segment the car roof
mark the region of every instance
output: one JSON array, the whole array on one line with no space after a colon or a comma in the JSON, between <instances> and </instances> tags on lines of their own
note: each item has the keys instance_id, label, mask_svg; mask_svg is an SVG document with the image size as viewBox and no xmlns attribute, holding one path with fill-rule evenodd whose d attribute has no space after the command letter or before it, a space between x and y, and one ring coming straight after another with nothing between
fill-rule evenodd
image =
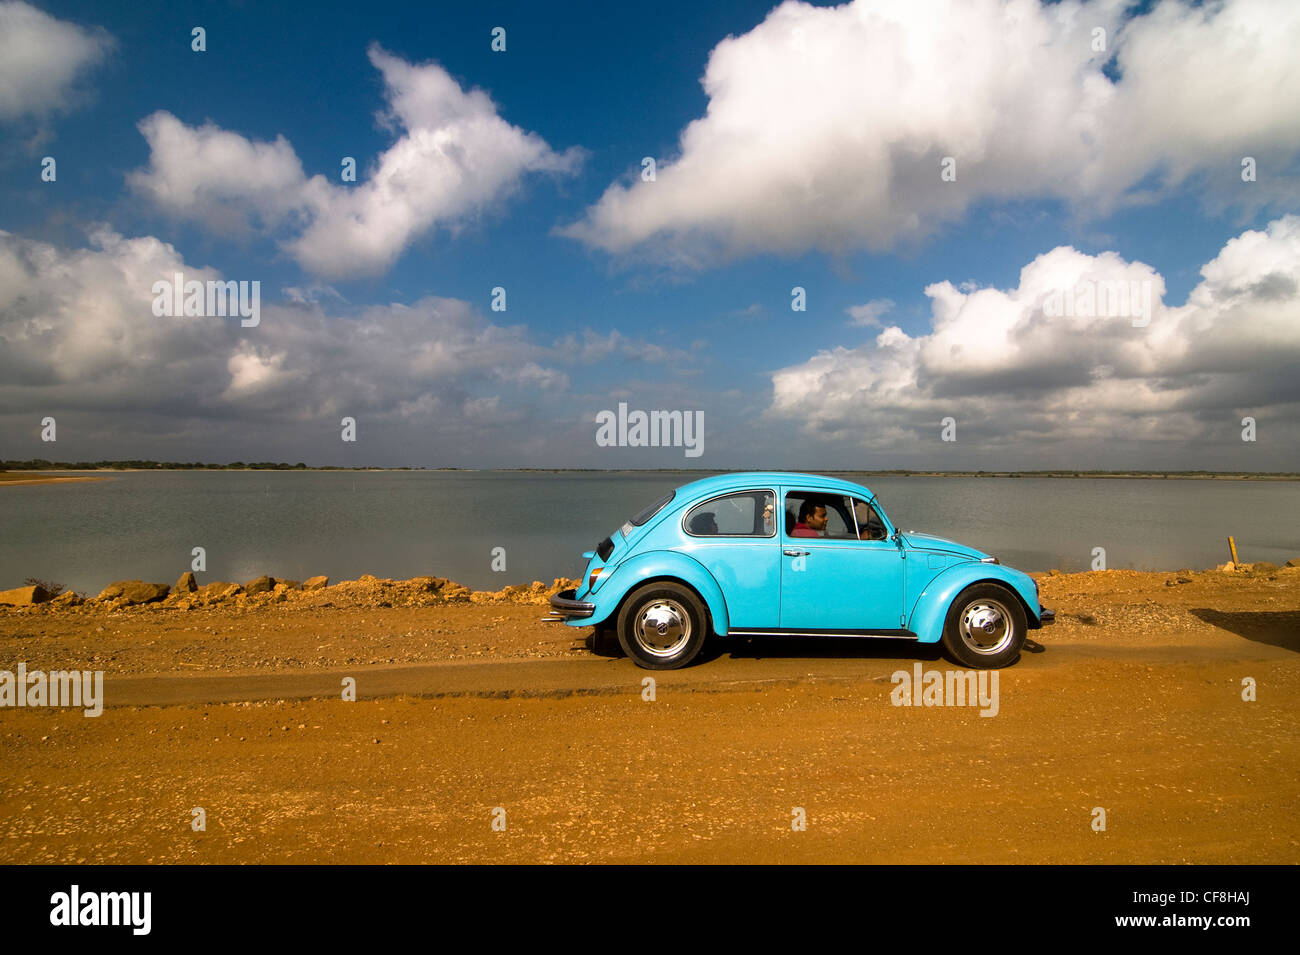
<instances>
[{"instance_id":1,"label":"car roof","mask_svg":"<svg viewBox=\"0 0 1300 955\"><path fill-rule=\"evenodd\" d=\"M683 502L730 490L762 486L796 485L813 489L858 493L865 490L869 499L874 495L865 485L843 479L795 472L752 471L722 474L689 483L678 488L676 492Z\"/></svg>"}]
</instances>

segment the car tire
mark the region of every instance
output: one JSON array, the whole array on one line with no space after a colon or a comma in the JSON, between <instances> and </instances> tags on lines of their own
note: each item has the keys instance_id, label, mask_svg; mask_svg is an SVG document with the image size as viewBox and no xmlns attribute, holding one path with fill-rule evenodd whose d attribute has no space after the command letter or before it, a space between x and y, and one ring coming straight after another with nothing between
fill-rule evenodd
<instances>
[{"instance_id":1,"label":"car tire","mask_svg":"<svg viewBox=\"0 0 1300 955\"><path fill-rule=\"evenodd\" d=\"M705 642L709 627L707 611L700 599L690 588L673 582L666 581L647 584L632 592L624 602L618 618L617 631L619 642L626 655L643 668L661 670L683 667L698 655Z\"/></svg>"},{"instance_id":2,"label":"car tire","mask_svg":"<svg viewBox=\"0 0 1300 955\"><path fill-rule=\"evenodd\" d=\"M1005 587L990 583L973 584L961 592L950 606L945 622L942 638L945 649L958 662L973 669L996 669L1010 665L1018 659L1027 635L1027 619L1019 599Z\"/></svg>"}]
</instances>

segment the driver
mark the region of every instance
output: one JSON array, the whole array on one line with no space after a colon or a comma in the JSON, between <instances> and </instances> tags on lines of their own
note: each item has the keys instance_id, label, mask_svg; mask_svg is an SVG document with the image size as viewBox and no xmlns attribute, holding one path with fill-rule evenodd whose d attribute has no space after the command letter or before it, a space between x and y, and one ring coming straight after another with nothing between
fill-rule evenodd
<instances>
[{"instance_id":1,"label":"driver","mask_svg":"<svg viewBox=\"0 0 1300 955\"><path fill-rule=\"evenodd\" d=\"M826 506L813 498L808 498L800 506L797 522L791 532L790 537L820 537L824 535L828 520Z\"/></svg>"}]
</instances>

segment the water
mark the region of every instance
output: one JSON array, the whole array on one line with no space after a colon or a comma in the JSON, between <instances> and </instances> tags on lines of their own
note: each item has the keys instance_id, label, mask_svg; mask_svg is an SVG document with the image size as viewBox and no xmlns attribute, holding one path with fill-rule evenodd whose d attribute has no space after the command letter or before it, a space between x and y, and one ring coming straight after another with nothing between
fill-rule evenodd
<instances>
[{"instance_id":1,"label":"water","mask_svg":"<svg viewBox=\"0 0 1300 955\"><path fill-rule=\"evenodd\" d=\"M198 579L244 581L261 574L298 579L325 573L333 580L354 579L365 573L398 579L427 574L451 578L479 590L577 574L580 554L664 491L705 475L699 472L527 473L461 472L117 472L104 482L0 487L0 589L18 586L27 576L50 580L92 595L112 581L133 578L170 583L190 567L192 547L206 548L207 569ZM1107 567L1164 570L1207 567L1228 560L1226 537L1234 534L1242 561L1300 558L1300 482L1109 479L862 477L891 519L904 528L939 534L982 549L1023 570L1087 570L1096 547L1105 547ZM505 548L506 572L491 570L493 548Z\"/></svg>"}]
</instances>

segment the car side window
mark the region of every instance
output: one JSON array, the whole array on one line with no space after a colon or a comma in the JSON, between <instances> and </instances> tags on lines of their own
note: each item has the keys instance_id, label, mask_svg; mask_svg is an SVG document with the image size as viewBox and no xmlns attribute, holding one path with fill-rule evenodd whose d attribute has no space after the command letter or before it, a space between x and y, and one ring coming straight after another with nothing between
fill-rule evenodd
<instances>
[{"instance_id":1,"label":"car side window","mask_svg":"<svg viewBox=\"0 0 1300 955\"><path fill-rule=\"evenodd\" d=\"M772 536L775 531L774 505L775 495L770 491L747 491L710 499L689 510L682 524L687 534L696 537L735 536L760 537Z\"/></svg>"},{"instance_id":2,"label":"car side window","mask_svg":"<svg viewBox=\"0 0 1300 955\"><path fill-rule=\"evenodd\" d=\"M786 494L784 508L785 533L787 537L817 537L846 539L856 539L853 517L846 504L847 499L843 496L825 492L808 492L793 491ZM820 512L818 508L824 508L825 524L820 524ZM801 522L800 517L805 511L805 503L808 520Z\"/></svg>"},{"instance_id":3,"label":"car side window","mask_svg":"<svg viewBox=\"0 0 1300 955\"><path fill-rule=\"evenodd\" d=\"M845 540L883 540L886 536L885 526L871 505L860 499L827 493L809 492L789 492L785 498L785 532L787 537L815 537ZM825 525L816 527L815 508L820 505L825 508ZM809 505L810 522L800 527L799 516L806 501Z\"/></svg>"}]
</instances>

